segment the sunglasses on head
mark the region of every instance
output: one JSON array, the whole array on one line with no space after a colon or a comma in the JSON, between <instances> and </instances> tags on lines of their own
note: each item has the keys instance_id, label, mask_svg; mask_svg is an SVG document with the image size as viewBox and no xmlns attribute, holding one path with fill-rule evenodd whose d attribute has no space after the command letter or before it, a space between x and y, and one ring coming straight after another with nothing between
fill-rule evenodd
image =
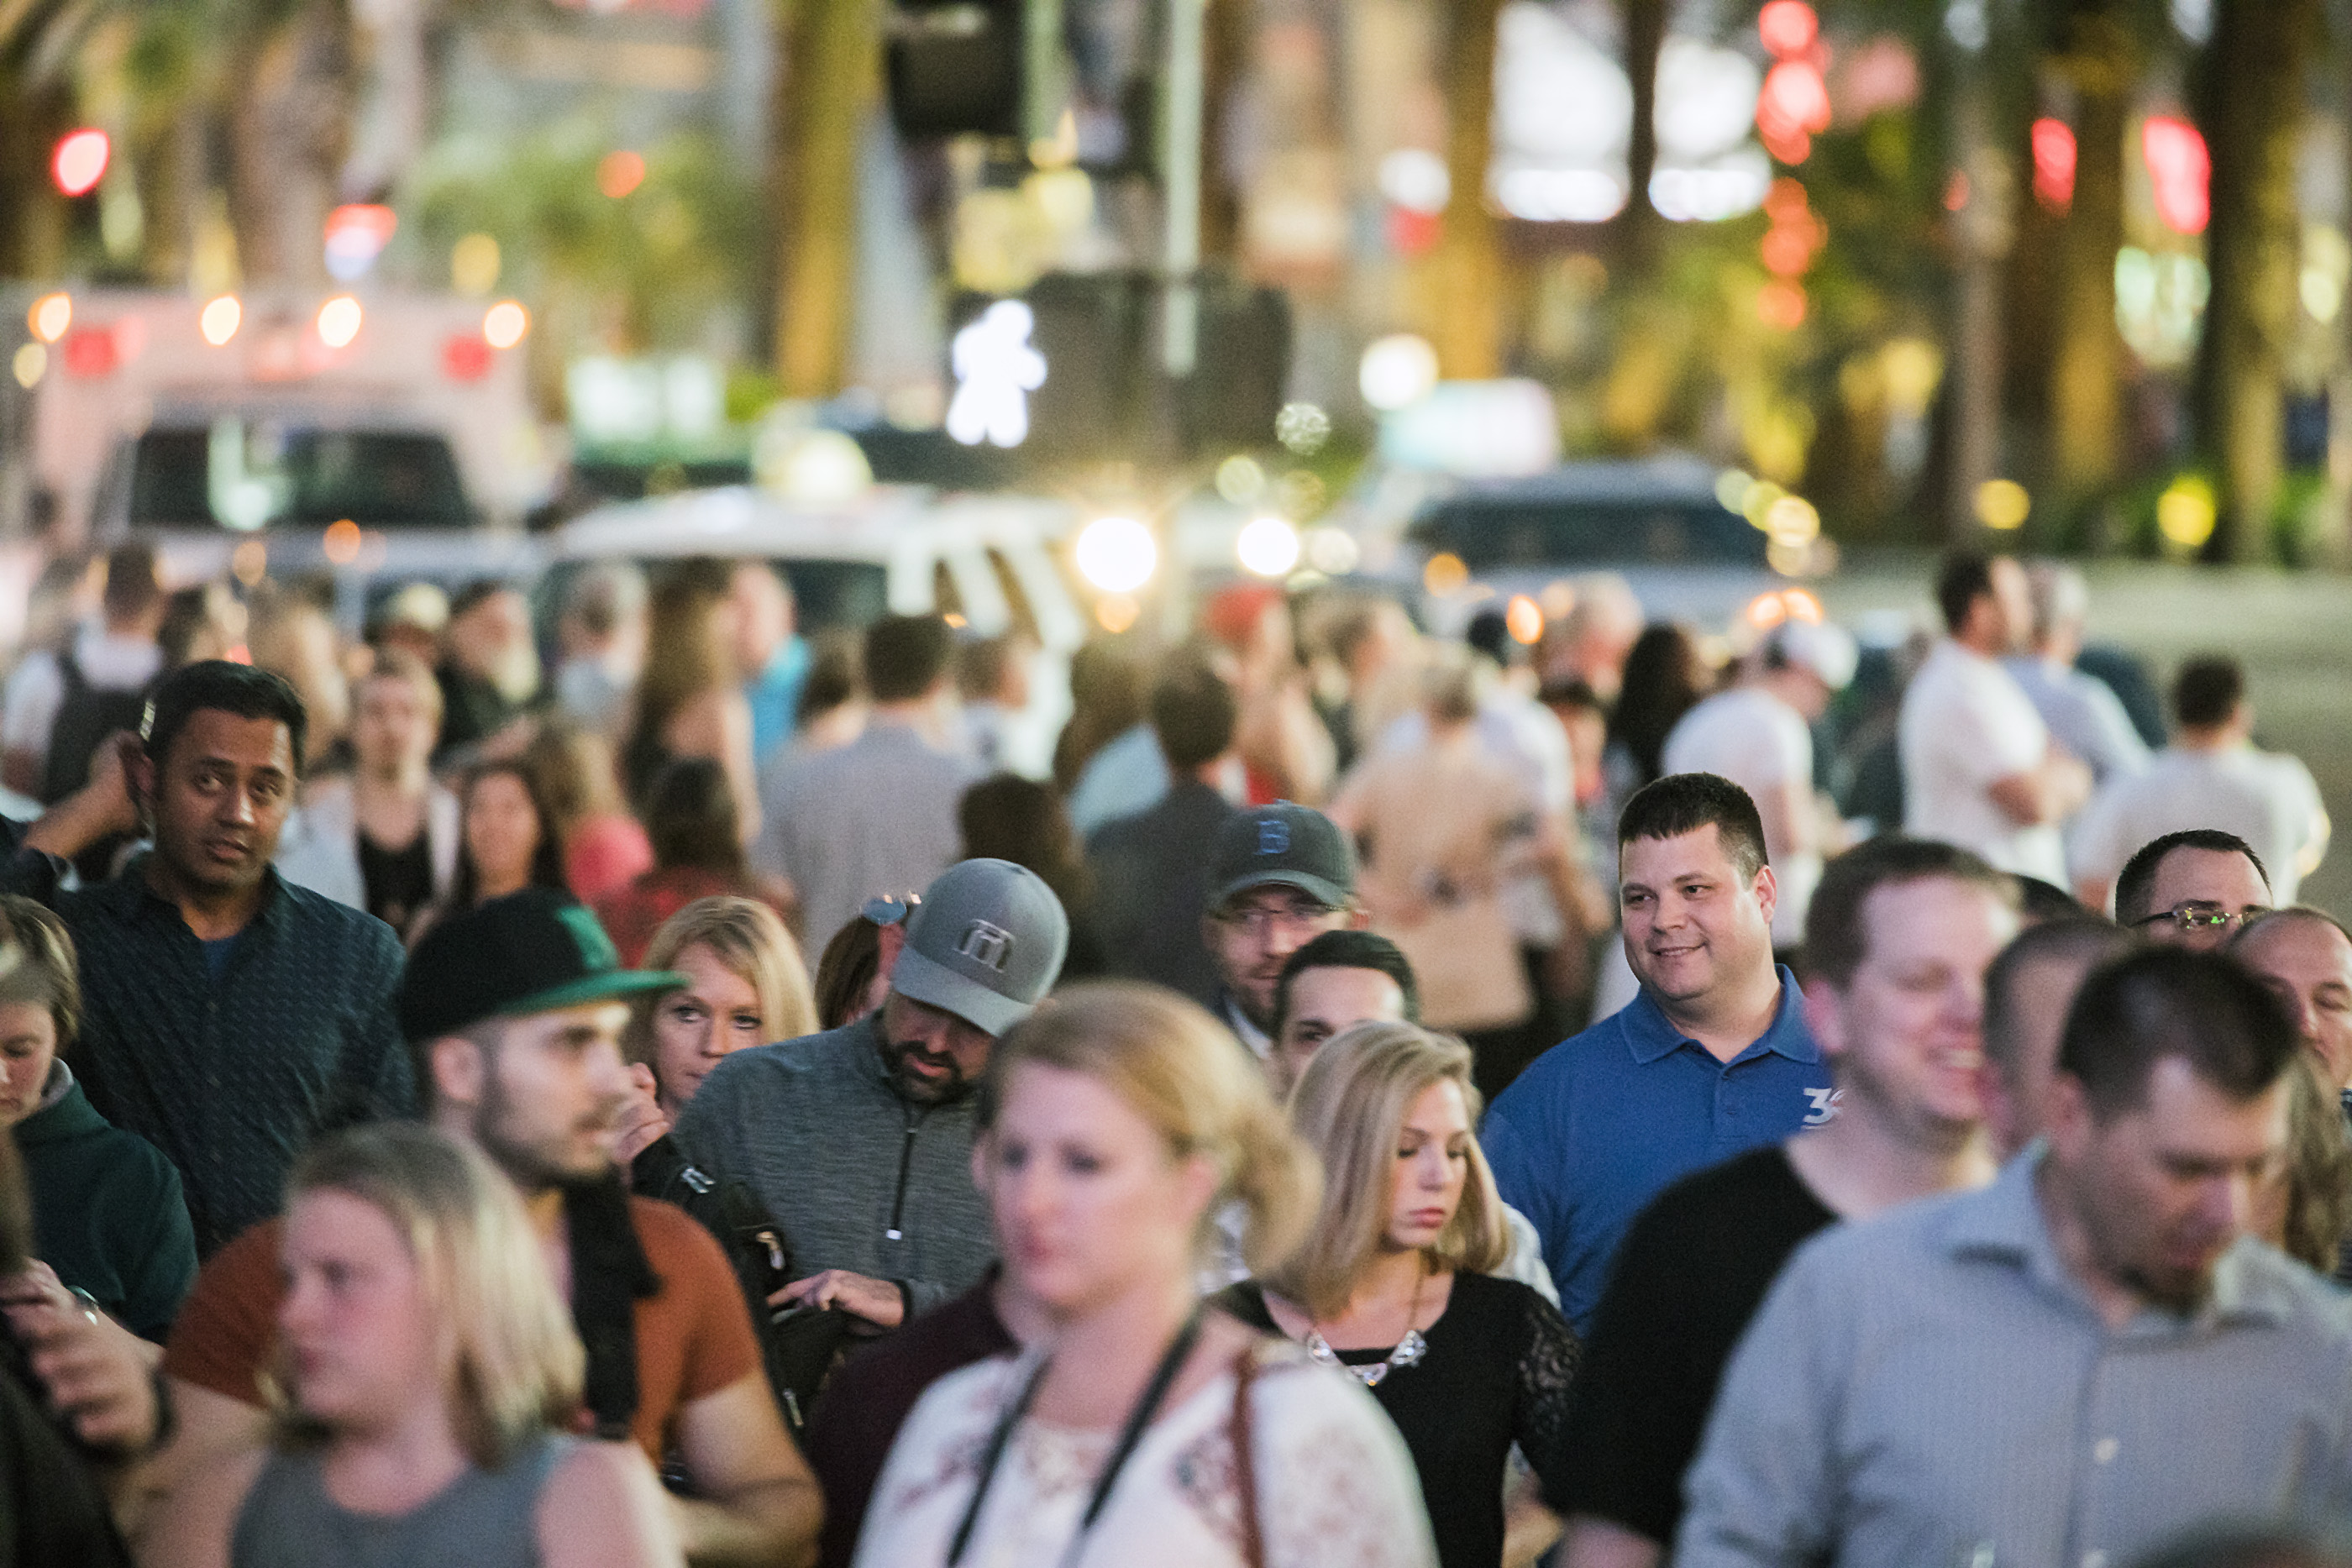
<instances>
[{"instance_id":1,"label":"sunglasses on head","mask_svg":"<svg viewBox=\"0 0 2352 1568\"><path fill-rule=\"evenodd\" d=\"M869 899L861 908L861 917L878 927L886 927L904 923L922 901L919 894L908 894L904 895L885 894Z\"/></svg>"}]
</instances>

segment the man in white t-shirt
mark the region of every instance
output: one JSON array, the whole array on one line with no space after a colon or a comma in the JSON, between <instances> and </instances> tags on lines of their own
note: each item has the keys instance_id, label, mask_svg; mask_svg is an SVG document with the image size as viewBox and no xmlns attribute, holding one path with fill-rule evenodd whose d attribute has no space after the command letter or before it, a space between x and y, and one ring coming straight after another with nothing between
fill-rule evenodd
<instances>
[{"instance_id":1,"label":"man in white t-shirt","mask_svg":"<svg viewBox=\"0 0 2352 1568\"><path fill-rule=\"evenodd\" d=\"M2032 622L2026 574L2014 559L1960 554L1948 558L1939 572L1936 595L1948 632L1911 682L1903 702L1898 734L1906 798L1905 831L1968 847L2000 869L2064 885L2067 867L2058 826L2085 800L2093 785L2089 768L2057 744L2032 703L1999 661L2018 650Z\"/></svg>"},{"instance_id":2,"label":"man in white t-shirt","mask_svg":"<svg viewBox=\"0 0 2352 1568\"><path fill-rule=\"evenodd\" d=\"M1662 752L1664 773L1707 772L1729 779L1746 789L1759 807L1780 896L1771 925L1775 948L1790 948L1801 943L1806 909L1824 866L1823 813L1814 785L1814 757L1811 727L1825 713L1832 697L1852 681L1859 655L1852 636L1833 625L1790 621L1775 629L1755 650L1740 682L1692 707L1674 727Z\"/></svg>"},{"instance_id":3,"label":"man in white t-shirt","mask_svg":"<svg viewBox=\"0 0 2352 1568\"><path fill-rule=\"evenodd\" d=\"M2242 669L2231 659L2216 656L2192 659L2181 665L2172 694L2176 737L2143 773L2116 780L2100 792L2078 822L2073 853L2075 891L2092 907L2103 907L2123 866L2140 846L2175 831L2205 828L2232 833L2251 846L2268 873L2274 903L2281 907L2296 903L2300 882L2321 863L2332 829L2311 771L2294 757L2262 751L2251 744L2253 713L2246 698Z\"/></svg>"}]
</instances>

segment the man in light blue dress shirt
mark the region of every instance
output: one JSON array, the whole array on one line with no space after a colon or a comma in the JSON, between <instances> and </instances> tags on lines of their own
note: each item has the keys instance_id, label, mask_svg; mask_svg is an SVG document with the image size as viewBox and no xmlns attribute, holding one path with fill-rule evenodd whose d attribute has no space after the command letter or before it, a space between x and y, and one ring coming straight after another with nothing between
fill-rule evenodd
<instances>
[{"instance_id":1,"label":"man in light blue dress shirt","mask_svg":"<svg viewBox=\"0 0 2352 1568\"><path fill-rule=\"evenodd\" d=\"M2352 1506L2352 1312L2317 1275L2247 1234L2252 1207L2277 1175L2287 1140L2289 1071L2301 1048L2284 1006L2249 971L2221 956L2150 948L2095 969L2070 1009L2043 1141L2017 1156L1992 1186L1827 1231L1797 1252L1737 1351L1686 1489L1676 1568L1833 1563L2118 1568L2189 1527L2217 1518L2343 1517Z\"/></svg>"}]
</instances>

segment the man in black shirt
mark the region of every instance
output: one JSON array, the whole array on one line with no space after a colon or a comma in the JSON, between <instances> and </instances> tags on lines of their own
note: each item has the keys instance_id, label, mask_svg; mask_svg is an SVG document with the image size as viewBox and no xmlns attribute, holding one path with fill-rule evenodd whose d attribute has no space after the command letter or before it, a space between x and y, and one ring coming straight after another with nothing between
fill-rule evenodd
<instances>
[{"instance_id":1,"label":"man in black shirt","mask_svg":"<svg viewBox=\"0 0 2352 1568\"><path fill-rule=\"evenodd\" d=\"M1831 862L1808 910L1803 989L1807 1023L1835 1071L1835 1113L1828 1124L1687 1177L1660 1195L1629 1230L1589 1337L1566 1446L1575 1458L1566 1495L1550 1500L1569 1520L1565 1560L1570 1568L1656 1568L1670 1548L1682 1514L1681 1479L1696 1453L1725 1365L1781 1266L1806 1239L1838 1219L1865 1218L1901 1202L1988 1183L1996 1166L1982 1124L1984 972L2019 926L2016 883L1967 852L1940 842L1890 837L1874 841Z\"/></svg>"},{"instance_id":2,"label":"man in black shirt","mask_svg":"<svg viewBox=\"0 0 2352 1568\"><path fill-rule=\"evenodd\" d=\"M405 1113L412 1099L409 1066L393 1009L403 954L383 922L283 882L271 865L301 762L305 719L299 700L283 679L248 666L211 660L177 670L154 693L142 747L131 756L131 793L152 824L154 846L110 883L58 896L56 906L73 935L82 969L85 1017L75 1070L101 1115L156 1145L179 1168L202 1256L278 1207L290 1160L330 1110Z\"/></svg>"}]
</instances>

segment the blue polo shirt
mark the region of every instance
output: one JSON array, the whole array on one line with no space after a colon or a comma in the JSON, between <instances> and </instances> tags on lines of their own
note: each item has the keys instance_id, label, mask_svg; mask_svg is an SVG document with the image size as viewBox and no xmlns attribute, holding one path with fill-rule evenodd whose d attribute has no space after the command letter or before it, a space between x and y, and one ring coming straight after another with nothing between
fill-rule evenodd
<instances>
[{"instance_id":1,"label":"blue polo shirt","mask_svg":"<svg viewBox=\"0 0 2352 1568\"><path fill-rule=\"evenodd\" d=\"M1726 1063L1675 1029L1645 990L1622 1009L1543 1054L1496 1101L1481 1124L1481 1141L1504 1201L1526 1215L1536 1227L1565 1312L1580 1335L1587 1333L1622 1237L1642 1208L1677 1178L1828 1120L1832 1079L1803 1020L1797 979L1782 967L1780 1003L1767 1032Z\"/></svg>"}]
</instances>

